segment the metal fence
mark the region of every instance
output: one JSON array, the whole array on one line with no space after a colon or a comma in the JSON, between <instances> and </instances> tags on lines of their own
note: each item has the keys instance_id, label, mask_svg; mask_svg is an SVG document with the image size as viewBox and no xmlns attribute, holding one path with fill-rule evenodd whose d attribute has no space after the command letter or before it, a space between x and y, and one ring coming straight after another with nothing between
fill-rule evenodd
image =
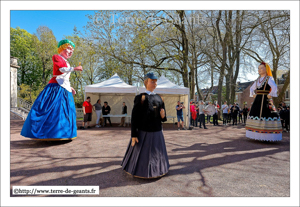
<instances>
[{"instance_id":1,"label":"metal fence","mask_svg":"<svg viewBox=\"0 0 300 207\"><path fill-rule=\"evenodd\" d=\"M17 100L17 106L21 108L23 108L29 111L30 111L31 107L32 107L32 103L23 99L18 97Z\"/></svg>"},{"instance_id":2,"label":"metal fence","mask_svg":"<svg viewBox=\"0 0 300 207\"><path fill-rule=\"evenodd\" d=\"M18 97L17 99L18 103L17 107L18 106L21 109L26 109L23 111L28 110L28 112L29 112L32 106L32 102L31 104L30 102ZM81 108L76 108L76 113L77 119L83 118L83 109ZM14 112L15 114L15 111Z\"/></svg>"},{"instance_id":3,"label":"metal fence","mask_svg":"<svg viewBox=\"0 0 300 207\"><path fill-rule=\"evenodd\" d=\"M81 108L76 108L76 115L77 119L83 118L83 109Z\"/></svg>"}]
</instances>

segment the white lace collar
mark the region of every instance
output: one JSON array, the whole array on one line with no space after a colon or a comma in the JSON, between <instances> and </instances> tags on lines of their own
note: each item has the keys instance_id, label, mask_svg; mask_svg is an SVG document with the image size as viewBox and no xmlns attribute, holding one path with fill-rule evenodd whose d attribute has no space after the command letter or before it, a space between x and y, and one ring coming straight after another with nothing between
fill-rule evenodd
<instances>
[{"instance_id":1,"label":"white lace collar","mask_svg":"<svg viewBox=\"0 0 300 207\"><path fill-rule=\"evenodd\" d=\"M153 92L155 91L151 92L147 90L144 92L147 93L149 95L155 95L157 93Z\"/></svg>"}]
</instances>

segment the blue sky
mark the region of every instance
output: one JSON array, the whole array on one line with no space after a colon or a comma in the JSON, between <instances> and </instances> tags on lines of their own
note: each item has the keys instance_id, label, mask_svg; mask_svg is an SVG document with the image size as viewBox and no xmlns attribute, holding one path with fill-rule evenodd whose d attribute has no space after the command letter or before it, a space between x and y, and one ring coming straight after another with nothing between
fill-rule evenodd
<instances>
[{"instance_id":1,"label":"blue sky","mask_svg":"<svg viewBox=\"0 0 300 207\"><path fill-rule=\"evenodd\" d=\"M78 30L82 31L84 25L86 26L88 19L86 16L88 14L94 14L94 11L90 10L70 10L66 11L62 10L28 10L24 11L20 10L11 10L11 19L10 26L14 28L19 27L27 31L32 34L36 33L36 29L40 26L46 26L50 28L53 32L55 36L57 41L60 41L65 36L72 35L73 33L74 26L76 26Z\"/></svg>"}]
</instances>

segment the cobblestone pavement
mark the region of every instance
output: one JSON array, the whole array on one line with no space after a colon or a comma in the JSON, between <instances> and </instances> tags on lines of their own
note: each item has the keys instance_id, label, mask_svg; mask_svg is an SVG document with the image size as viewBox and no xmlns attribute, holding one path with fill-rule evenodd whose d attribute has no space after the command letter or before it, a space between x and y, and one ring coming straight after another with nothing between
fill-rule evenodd
<instances>
[{"instance_id":1,"label":"cobblestone pavement","mask_svg":"<svg viewBox=\"0 0 300 207\"><path fill-rule=\"evenodd\" d=\"M290 197L290 141L289 134L284 131L282 142L265 142L250 140L245 137L245 130L243 125L233 126L217 126L207 125L208 130L196 128L193 130L179 131L172 125L164 125L164 133L170 164L169 174L159 179L145 180L131 177L122 170L120 165L130 138L130 127L117 127L93 128L85 130L78 130L78 138L72 141L49 142L37 141L22 137L20 133L24 120L11 120L10 168L11 176L11 186L27 186L34 185L38 186L67 185L87 185L100 186L100 197L125 197L129 196L158 197L247 197Z\"/></svg>"}]
</instances>

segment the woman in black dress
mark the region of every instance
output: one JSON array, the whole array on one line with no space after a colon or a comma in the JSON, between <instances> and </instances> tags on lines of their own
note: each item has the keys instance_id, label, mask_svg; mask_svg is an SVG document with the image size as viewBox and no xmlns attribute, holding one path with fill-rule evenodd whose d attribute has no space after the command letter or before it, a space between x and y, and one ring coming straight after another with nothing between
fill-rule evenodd
<instances>
[{"instance_id":1,"label":"woman in black dress","mask_svg":"<svg viewBox=\"0 0 300 207\"><path fill-rule=\"evenodd\" d=\"M277 97L277 86L272 76L271 70L268 64L262 62L259 67L258 70L260 76L253 84L250 89L250 96L255 98L247 119L246 127L246 137L257 140L268 141L280 141L282 138L282 131L280 119L278 114L275 108L272 104L272 100L271 97Z\"/></svg>"},{"instance_id":2,"label":"woman in black dress","mask_svg":"<svg viewBox=\"0 0 300 207\"><path fill-rule=\"evenodd\" d=\"M169 163L164 138L162 131L162 122L167 121L164 102L161 96L154 93L154 90L157 85L157 77L152 73L148 73L145 77L144 83L146 88L146 93L139 94L135 97L131 120L131 137L125 155L121 164L123 170L135 177L144 178L156 178L165 175L169 169Z\"/></svg>"}]
</instances>

